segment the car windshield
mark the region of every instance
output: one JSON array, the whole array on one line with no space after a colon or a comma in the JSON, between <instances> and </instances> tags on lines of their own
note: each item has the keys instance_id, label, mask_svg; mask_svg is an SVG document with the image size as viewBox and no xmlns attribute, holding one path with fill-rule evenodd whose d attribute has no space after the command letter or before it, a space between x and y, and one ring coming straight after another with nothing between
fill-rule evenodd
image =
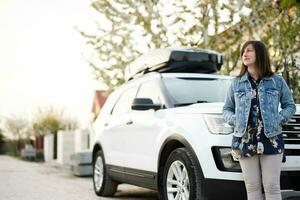
<instances>
[{"instance_id":1,"label":"car windshield","mask_svg":"<svg viewBox=\"0 0 300 200\"><path fill-rule=\"evenodd\" d=\"M217 102L224 102L226 97L227 92L230 86L231 80L229 79L216 78L184 77L164 77L163 81L171 97L175 103L175 106L181 106L188 105L196 103Z\"/></svg>"}]
</instances>

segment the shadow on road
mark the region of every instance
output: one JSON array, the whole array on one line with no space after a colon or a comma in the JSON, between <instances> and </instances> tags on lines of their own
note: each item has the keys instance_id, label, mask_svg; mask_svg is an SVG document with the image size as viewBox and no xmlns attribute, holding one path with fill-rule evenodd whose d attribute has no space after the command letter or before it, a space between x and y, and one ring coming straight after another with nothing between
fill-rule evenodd
<instances>
[{"instance_id":1,"label":"shadow on road","mask_svg":"<svg viewBox=\"0 0 300 200\"><path fill-rule=\"evenodd\" d=\"M119 199L141 199L146 200L144 199L151 200L158 200L158 192L156 191L151 190L138 187L125 184L120 184L122 185L119 185L118 189L115 195L113 195Z\"/></svg>"}]
</instances>

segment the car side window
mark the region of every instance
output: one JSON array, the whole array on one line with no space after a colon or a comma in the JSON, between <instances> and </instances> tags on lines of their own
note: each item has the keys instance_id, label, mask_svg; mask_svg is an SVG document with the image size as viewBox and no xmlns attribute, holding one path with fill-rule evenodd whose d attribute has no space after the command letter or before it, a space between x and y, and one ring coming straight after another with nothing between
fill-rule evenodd
<instances>
[{"instance_id":1,"label":"car side window","mask_svg":"<svg viewBox=\"0 0 300 200\"><path fill-rule=\"evenodd\" d=\"M124 91L119 98L116 103L112 111L112 115L114 115L126 113L131 111L132 110L131 107L134 97L135 98L137 91L138 87L136 86L125 90Z\"/></svg>"},{"instance_id":2,"label":"car side window","mask_svg":"<svg viewBox=\"0 0 300 200\"><path fill-rule=\"evenodd\" d=\"M137 96L137 98L148 98L152 99L153 103L156 104L162 104L162 100L160 93L160 89L158 83L153 81L150 81L142 83L139 89Z\"/></svg>"}]
</instances>

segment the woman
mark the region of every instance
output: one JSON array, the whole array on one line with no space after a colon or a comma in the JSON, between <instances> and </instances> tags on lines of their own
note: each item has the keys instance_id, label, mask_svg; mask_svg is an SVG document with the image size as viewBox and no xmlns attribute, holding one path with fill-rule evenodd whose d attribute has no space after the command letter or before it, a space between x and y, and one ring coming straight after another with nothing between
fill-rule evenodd
<instances>
[{"instance_id":1,"label":"woman","mask_svg":"<svg viewBox=\"0 0 300 200\"><path fill-rule=\"evenodd\" d=\"M232 155L234 159L239 160L243 175L247 192L248 200L263 200L262 188L261 185L263 184L266 200L281 200L280 181L281 163L283 159L284 143L281 131L284 123L288 122L295 112L296 108L290 91L284 79L280 76L272 72L270 64L269 54L264 44L259 41L247 41L243 46L241 51L242 67L239 75L234 79L228 92L223 111L223 116L226 122L234 127L234 132L232 142ZM282 109L279 113L278 111L279 103Z\"/></svg>"}]
</instances>

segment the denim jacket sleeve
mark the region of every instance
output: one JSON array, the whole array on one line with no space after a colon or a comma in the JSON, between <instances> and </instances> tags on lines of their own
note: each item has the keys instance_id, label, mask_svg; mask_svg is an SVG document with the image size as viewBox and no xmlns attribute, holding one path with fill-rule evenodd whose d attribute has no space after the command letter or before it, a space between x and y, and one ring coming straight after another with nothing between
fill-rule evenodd
<instances>
[{"instance_id":1,"label":"denim jacket sleeve","mask_svg":"<svg viewBox=\"0 0 300 200\"><path fill-rule=\"evenodd\" d=\"M234 79L231 83L231 85L227 93L227 96L225 101L225 105L223 107L223 117L226 123L227 122L229 125L234 126L235 124L235 107L234 90L234 81L235 81Z\"/></svg>"},{"instance_id":2,"label":"denim jacket sleeve","mask_svg":"<svg viewBox=\"0 0 300 200\"><path fill-rule=\"evenodd\" d=\"M282 110L279 112L280 120L281 125L289 121L292 116L294 115L296 111L296 107L293 99L292 94L289 88L284 79L280 76L281 81L280 100Z\"/></svg>"}]
</instances>

